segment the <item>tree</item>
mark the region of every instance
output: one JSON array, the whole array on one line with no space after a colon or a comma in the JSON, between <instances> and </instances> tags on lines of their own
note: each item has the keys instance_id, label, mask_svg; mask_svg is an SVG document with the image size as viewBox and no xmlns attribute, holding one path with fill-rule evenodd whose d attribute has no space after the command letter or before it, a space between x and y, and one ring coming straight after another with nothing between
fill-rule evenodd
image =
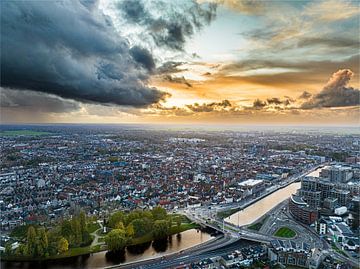
<instances>
[{"instance_id":1,"label":"tree","mask_svg":"<svg viewBox=\"0 0 360 269\"><path fill-rule=\"evenodd\" d=\"M132 227L133 225L134 233L135 237L139 237L144 235L149 232L151 228L147 223L145 219L134 219L131 223Z\"/></svg>"},{"instance_id":2,"label":"tree","mask_svg":"<svg viewBox=\"0 0 360 269\"><path fill-rule=\"evenodd\" d=\"M114 229L108 233L105 237L105 241L107 245L109 250L115 252L122 250L126 246L127 242L127 237L126 239L125 231L120 229Z\"/></svg>"},{"instance_id":3,"label":"tree","mask_svg":"<svg viewBox=\"0 0 360 269\"><path fill-rule=\"evenodd\" d=\"M69 246L68 240L66 238L62 237L61 237L58 242L57 248L58 252L58 253L62 253L67 251Z\"/></svg>"},{"instance_id":4,"label":"tree","mask_svg":"<svg viewBox=\"0 0 360 269\"><path fill-rule=\"evenodd\" d=\"M27 255L31 256L35 256L37 253L36 254L37 248L37 237L35 229L33 226L29 226L27 234L27 242L26 249Z\"/></svg>"},{"instance_id":5,"label":"tree","mask_svg":"<svg viewBox=\"0 0 360 269\"><path fill-rule=\"evenodd\" d=\"M39 228L38 231L38 255L41 256L48 256L48 245L49 247L48 241L47 232L46 234L45 228Z\"/></svg>"},{"instance_id":6,"label":"tree","mask_svg":"<svg viewBox=\"0 0 360 269\"><path fill-rule=\"evenodd\" d=\"M21 256L27 255L26 254L26 245L21 243L16 250L16 255Z\"/></svg>"},{"instance_id":7,"label":"tree","mask_svg":"<svg viewBox=\"0 0 360 269\"><path fill-rule=\"evenodd\" d=\"M64 237L70 242L70 238L71 238L73 232L72 231L72 226L70 221L68 220L64 220L63 222L62 220L61 227L61 235Z\"/></svg>"},{"instance_id":8,"label":"tree","mask_svg":"<svg viewBox=\"0 0 360 269\"><path fill-rule=\"evenodd\" d=\"M112 228L115 228L115 225L119 222L124 222L124 217L125 217L123 212L119 211L111 215L108 222L108 226Z\"/></svg>"},{"instance_id":9,"label":"tree","mask_svg":"<svg viewBox=\"0 0 360 269\"><path fill-rule=\"evenodd\" d=\"M159 206L158 206L153 209L152 209L151 213L152 213L154 221L155 220L161 220L166 219L167 215L167 213L165 209Z\"/></svg>"},{"instance_id":10,"label":"tree","mask_svg":"<svg viewBox=\"0 0 360 269\"><path fill-rule=\"evenodd\" d=\"M79 219L75 217L73 217L71 221L71 225L72 233L74 240L74 242L70 242L77 246L80 246L82 242L82 230L81 228Z\"/></svg>"},{"instance_id":11,"label":"tree","mask_svg":"<svg viewBox=\"0 0 360 269\"><path fill-rule=\"evenodd\" d=\"M7 255L11 255L12 253L12 247L10 242L9 242L5 244L5 254Z\"/></svg>"},{"instance_id":12,"label":"tree","mask_svg":"<svg viewBox=\"0 0 360 269\"><path fill-rule=\"evenodd\" d=\"M124 230L125 228L123 222L120 221L115 225L115 229L119 229Z\"/></svg>"},{"instance_id":13,"label":"tree","mask_svg":"<svg viewBox=\"0 0 360 269\"><path fill-rule=\"evenodd\" d=\"M169 228L168 221L164 220L156 220L153 227L153 235L155 239L161 239L166 237L169 233Z\"/></svg>"},{"instance_id":14,"label":"tree","mask_svg":"<svg viewBox=\"0 0 360 269\"><path fill-rule=\"evenodd\" d=\"M134 226L131 224L129 224L126 228L126 235L129 237L133 237L135 234Z\"/></svg>"},{"instance_id":15,"label":"tree","mask_svg":"<svg viewBox=\"0 0 360 269\"><path fill-rule=\"evenodd\" d=\"M124 224L127 225L133 221L133 220L142 218L142 216L141 211L137 210L135 210L133 211L128 214L127 214L125 219Z\"/></svg>"},{"instance_id":16,"label":"tree","mask_svg":"<svg viewBox=\"0 0 360 269\"><path fill-rule=\"evenodd\" d=\"M87 232L86 220L86 216L84 212L85 211L81 211L79 215L79 219L81 230L81 231L83 234Z\"/></svg>"}]
</instances>

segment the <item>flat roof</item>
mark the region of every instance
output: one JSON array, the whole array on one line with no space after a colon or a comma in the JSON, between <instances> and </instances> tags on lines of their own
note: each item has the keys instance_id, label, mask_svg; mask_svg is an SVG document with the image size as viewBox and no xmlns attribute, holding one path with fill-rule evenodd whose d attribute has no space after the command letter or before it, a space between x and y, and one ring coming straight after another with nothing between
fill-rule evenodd
<instances>
[{"instance_id":1,"label":"flat roof","mask_svg":"<svg viewBox=\"0 0 360 269\"><path fill-rule=\"evenodd\" d=\"M263 180L249 179L243 182L238 183L239 186L254 186L263 182Z\"/></svg>"}]
</instances>

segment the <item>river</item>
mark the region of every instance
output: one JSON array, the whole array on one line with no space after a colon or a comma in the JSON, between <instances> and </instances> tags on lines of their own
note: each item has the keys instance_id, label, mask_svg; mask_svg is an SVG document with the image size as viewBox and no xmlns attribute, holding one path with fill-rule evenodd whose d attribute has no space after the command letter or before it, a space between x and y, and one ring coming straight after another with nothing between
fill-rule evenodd
<instances>
[{"instance_id":1,"label":"river","mask_svg":"<svg viewBox=\"0 0 360 269\"><path fill-rule=\"evenodd\" d=\"M241 226L248 225L254 222L281 202L287 199L298 190L301 186L301 182L295 182L283 188L278 190L262 199L249 206L244 209L237 212L224 220L235 225ZM308 174L308 176L319 177L319 173L323 168L321 167Z\"/></svg>"},{"instance_id":2,"label":"river","mask_svg":"<svg viewBox=\"0 0 360 269\"><path fill-rule=\"evenodd\" d=\"M122 256L114 257L110 257L107 255L107 251L98 252L91 255L82 255L82 256L43 262L39 263L35 262L1 262L1 268L5 269L9 268L13 269L17 268L28 269L77 269L104 268L102 267L128 262L138 261L151 258L159 257L165 254L169 254L183 250L197 245L206 242L212 238L210 234L195 229L191 229L183 232L178 235L173 235L167 241L147 243L146 244L134 246L126 249Z\"/></svg>"}]
</instances>

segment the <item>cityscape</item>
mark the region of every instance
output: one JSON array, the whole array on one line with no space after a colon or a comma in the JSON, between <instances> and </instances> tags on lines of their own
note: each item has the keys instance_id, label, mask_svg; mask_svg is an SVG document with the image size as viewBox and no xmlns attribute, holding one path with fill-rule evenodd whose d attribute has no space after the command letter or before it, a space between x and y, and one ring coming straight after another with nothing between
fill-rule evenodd
<instances>
[{"instance_id":1,"label":"cityscape","mask_svg":"<svg viewBox=\"0 0 360 269\"><path fill-rule=\"evenodd\" d=\"M354 269L360 268L360 0L29 0L2 0L0 4L0 269Z\"/></svg>"},{"instance_id":2,"label":"cityscape","mask_svg":"<svg viewBox=\"0 0 360 269\"><path fill-rule=\"evenodd\" d=\"M39 257L47 268L167 268L238 268L242 267L277 268L280 264L302 268L356 268L359 258L359 219L360 171L358 149L360 134L356 128L322 130L317 128L294 131L285 128L212 131L205 128L179 130L159 126L75 125L14 126L4 125L1 129L2 156L0 201L1 209L1 235L2 266L12 268L37 266ZM37 247L30 253L29 232L30 228L41 243L41 233L47 230L44 248ZM111 236L121 245L121 254L113 256L107 254L112 249ZM60 262L49 262L58 256L65 258ZM78 229L82 236L78 239L72 229ZM124 231L118 235L112 233Z\"/></svg>"}]
</instances>

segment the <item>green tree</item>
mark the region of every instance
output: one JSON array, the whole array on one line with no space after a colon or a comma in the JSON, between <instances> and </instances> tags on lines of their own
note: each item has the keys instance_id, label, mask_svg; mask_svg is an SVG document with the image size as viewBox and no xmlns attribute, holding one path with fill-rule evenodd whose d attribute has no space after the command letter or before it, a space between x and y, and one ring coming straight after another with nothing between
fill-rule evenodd
<instances>
[{"instance_id":1,"label":"green tree","mask_svg":"<svg viewBox=\"0 0 360 269\"><path fill-rule=\"evenodd\" d=\"M32 256L36 256L37 248L37 236L35 228L33 226L29 226L27 234L27 242L26 249L27 255Z\"/></svg>"},{"instance_id":2,"label":"green tree","mask_svg":"<svg viewBox=\"0 0 360 269\"><path fill-rule=\"evenodd\" d=\"M38 250L39 250L38 255L43 256L48 256L48 248L49 246L47 232L46 234L45 228L39 228L38 231L38 245L39 243ZM41 249L41 253L40 251Z\"/></svg>"},{"instance_id":3,"label":"green tree","mask_svg":"<svg viewBox=\"0 0 360 269\"><path fill-rule=\"evenodd\" d=\"M58 252L58 243L61 237L60 227L55 227L51 229L47 233L49 245L48 250L50 256L52 255L56 255Z\"/></svg>"},{"instance_id":4,"label":"green tree","mask_svg":"<svg viewBox=\"0 0 360 269\"><path fill-rule=\"evenodd\" d=\"M135 237L140 237L144 235L150 231L150 228L145 219L134 219L131 223L132 227L133 225L134 233Z\"/></svg>"},{"instance_id":5,"label":"green tree","mask_svg":"<svg viewBox=\"0 0 360 269\"><path fill-rule=\"evenodd\" d=\"M125 216L123 212L119 211L111 215L109 219L108 226L112 228L115 228L115 225L119 222L124 222L124 218Z\"/></svg>"},{"instance_id":6,"label":"green tree","mask_svg":"<svg viewBox=\"0 0 360 269\"><path fill-rule=\"evenodd\" d=\"M80 225L82 232L82 233L86 233L87 231L86 219L86 215L85 215L84 211L81 211L79 215L79 219Z\"/></svg>"},{"instance_id":7,"label":"green tree","mask_svg":"<svg viewBox=\"0 0 360 269\"><path fill-rule=\"evenodd\" d=\"M71 221L71 225L72 233L74 240L73 244L76 246L80 246L81 245L83 241L82 240L82 230L81 228L79 219L77 217L73 217Z\"/></svg>"},{"instance_id":8,"label":"green tree","mask_svg":"<svg viewBox=\"0 0 360 269\"><path fill-rule=\"evenodd\" d=\"M5 244L5 254L7 255L11 255L13 251L12 252L12 247L10 242L9 242Z\"/></svg>"},{"instance_id":9,"label":"green tree","mask_svg":"<svg viewBox=\"0 0 360 269\"><path fill-rule=\"evenodd\" d=\"M155 220L162 220L166 219L167 215L167 213L165 209L159 206L158 206L153 209L152 209L151 213L152 213L154 221Z\"/></svg>"},{"instance_id":10,"label":"green tree","mask_svg":"<svg viewBox=\"0 0 360 269\"><path fill-rule=\"evenodd\" d=\"M58 253L62 253L67 251L69 246L68 240L66 238L62 237L61 237L58 242L57 249Z\"/></svg>"},{"instance_id":11,"label":"green tree","mask_svg":"<svg viewBox=\"0 0 360 269\"><path fill-rule=\"evenodd\" d=\"M122 250L126 246L127 242L127 237L126 239L125 231L120 229L112 229L105 237L105 241L107 245L109 250L114 252Z\"/></svg>"},{"instance_id":12,"label":"green tree","mask_svg":"<svg viewBox=\"0 0 360 269\"><path fill-rule=\"evenodd\" d=\"M26 254L26 245L24 244L20 244L16 250L16 255L21 256L25 256Z\"/></svg>"},{"instance_id":13,"label":"green tree","mask_svg":"<svg viewBox=\"0 0 360 269\"><path fill-rule=\"evenodd\" d=\"M72 226L70 221L68 220L64 220L63 222L62 220L61 227L61 235L64 237L70 242L70 238L72 237Z\"/></svg>"},{"instance_id":14,"label":"green tree","mask_svg":"<svg viewBox=\"0 0 360 269\"><path fill-rule=\"evenodd\" d=\"M133 220L137 219L141 219L142 217L142 212L138 210L135 210L126 215L126 218L124 220L124 224L126 225L130 224Z\"/></svg>"},{"instance_id":15,"label":"green tree","mask_svg":"<svg viewBox=\"0 0 360 269\"><path fill-rule=\"evenodd\" d=\"M168 221L166 220L157 220L154 222L153 231L153 235L155 239L161 239L166 237L169 233L169 228Z\"/></svg>"}]
</instances>

